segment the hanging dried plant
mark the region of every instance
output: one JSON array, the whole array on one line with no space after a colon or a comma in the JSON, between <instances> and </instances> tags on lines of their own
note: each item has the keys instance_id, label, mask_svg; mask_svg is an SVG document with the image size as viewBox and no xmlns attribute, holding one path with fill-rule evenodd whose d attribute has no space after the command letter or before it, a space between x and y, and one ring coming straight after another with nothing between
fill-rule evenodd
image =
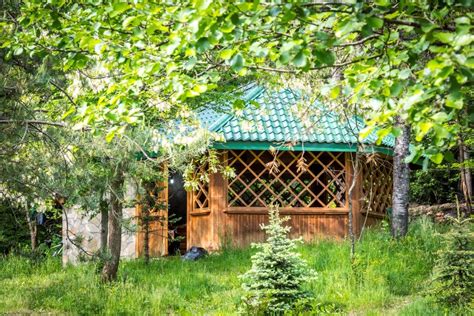
<instances>
[{"instance_id":1,"label":"hanging dried plant","mask_svg":"<svg viewBox=\"0 0 474 316\"><path fill-rule=\"evenodd\" d=\"M308 161L304 158L304 154L302 154L301 158L298 159L296 164L297 168L297 173L306 172L308 171L308 167L309 167L307 163L305 162Z\"/></svg>"},{"instance_id":2,"label":"hanging dried plant","mask_svg":"<svg viewBox=\"0 0 474 316\"><path fill-rule=\"evenodd\" d=\"M270 174L275 175L279 173L280 172L279 168L280 164L277 160L278 159L273 159L273 160L265 164L265 168L268 169Z\"/></svg>"}]
</instances>

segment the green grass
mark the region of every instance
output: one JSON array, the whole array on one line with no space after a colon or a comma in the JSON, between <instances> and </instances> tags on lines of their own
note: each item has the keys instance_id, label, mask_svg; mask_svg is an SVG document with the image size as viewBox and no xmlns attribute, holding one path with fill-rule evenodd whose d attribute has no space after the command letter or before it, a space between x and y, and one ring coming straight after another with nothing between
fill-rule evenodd
<instances>
[{"instance_id":1,"label":"green grass","mask_svg":"<svg viewBox=\"0 0 474 316\"><path fill-rule=\"evenodd\" d=\"M62 268L58 258L50 258L35 265L24 258L10 257L0 260L0 313L19 313L44 312L82 314L167 314L190 315L212 314L223 315L235 314L242 292L238 276L246 271L250 266L251 249L238 250L227 250L197 262L183 262L177 258L156 259L147 266L141 260L122 262L118 281L109 285L100 284L94 263L73 267ZM411 226L410 234L401 242L391 240L387 232L380 229L367 232L362 240L357 245L357 256L354 266L349 260L349 244L345 241L322 240L301 246L300 250L303 256L318 273L318 279L307 286L315 296L315 306L335 306L342 314L367 315L443 315L444 311L438 308L422 295L429 278L434 259L434 252L439 248L439 238L435 236L432 225L427 221L420 221Z\"/></svg>"}]
</instances>

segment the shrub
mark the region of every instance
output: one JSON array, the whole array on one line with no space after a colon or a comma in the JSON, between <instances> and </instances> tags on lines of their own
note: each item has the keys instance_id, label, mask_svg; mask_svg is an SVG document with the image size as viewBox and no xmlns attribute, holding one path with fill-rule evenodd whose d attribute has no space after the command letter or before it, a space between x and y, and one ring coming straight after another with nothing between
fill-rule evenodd
<instances>
[{"instance_id":1,"label":"shrub","mask_svg":"<svg viewBox=\"0 0 474 316\"><path fill-rule=\"evenodd\" d=\"M410 201L419 204L427 205L454 202L457 192L459 177L459 171L457 170L437 168L438 169L422 170L418 170L413 173L410 180Z\"/></svg>"},{"instance_id":2,"label":"shrub","mask_svg":"<svg viewBox=\"0 0 474 316\"><path fill-rule=\"evenodd\" d=\"M444 243L444 247L438 251L438 255L433 272L432 293L435 299L440 303L455 307L464 306L473 302L474 284L474 234L472 231L472 226L469 219L452 218L453 226L450 231L443 235Z\"/></svg>"},{"instance_id":3,"label":"shrub","mask_svg":"<svg viewBox=\"0 0 474 316\"><path fill-rule=\"evenodd\" d=\"M269 212L269 224L260 226L266 232L267 238L266 243L255 244L252 246L260 250L252 257L252 268L242 276L245 294L243 298L243 307L240 311L252 314L281 314L296 308L301 309L305 304L309 303L309 294L301 287L305 282L309 281L316 276L316 273L309 269L306 263L295 250L301 239L289 239L288 234L291 228L282 224L290 218L280 218L278 208L272 205Z\"/></svg>"}]
</instances>

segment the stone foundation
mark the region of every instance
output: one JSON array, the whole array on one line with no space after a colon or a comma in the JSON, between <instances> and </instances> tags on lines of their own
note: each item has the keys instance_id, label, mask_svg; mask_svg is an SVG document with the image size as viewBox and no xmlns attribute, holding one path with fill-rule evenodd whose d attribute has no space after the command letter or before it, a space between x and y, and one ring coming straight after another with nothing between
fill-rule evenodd
<instances>
[{"instance_id":1,"label":"stone foundation","mask_svg":"<svg viewBox=\"0 0 474 316\"><path fill-rule=\"evenodd\" d=\"M99 214L93 217L86 215L78 206L65 211L63 215L62 235L63 239L63 264L74 264L91 259L91 254L94 254L100 247L100 231L101 215ZM134 222L133 218L135 214L135 208L124 208L123 215L125 224L122 229L122 240L121 257L130 259L136 257L136 234L134 230Z\"/></svg>"}]
</instances>

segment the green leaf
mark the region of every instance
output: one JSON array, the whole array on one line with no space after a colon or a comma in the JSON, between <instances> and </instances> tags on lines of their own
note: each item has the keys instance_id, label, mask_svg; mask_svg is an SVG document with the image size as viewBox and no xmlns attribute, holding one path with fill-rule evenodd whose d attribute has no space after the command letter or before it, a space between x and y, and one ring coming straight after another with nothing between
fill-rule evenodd
<instances>
[{"instance_id":1,"label":"green leaf","mask_svg":"<svg viewBox=\"0 0 474 316\"><path fill-rule=\"evenodd\" d=\"M23 52L23 48L21 47L17 47L14 51L13 55L14 54L16 56L21 55Z\"/></svg>"},{"instance_id":2,"label":"green leaf","mask_svg":"<svg viewBox=\"0 0 474 316\"><path fill-rule=\"evenodd\" d=\"M336 59L334 54L332 51L325 49L323 50L315 50L315 52L314 53L318 60L327 65L333 65Z\"/></svg>"},{"instance_id":3,"label":"green leaf","mask_svg":"<svg viewBox=\"0 0 474 316\"><path fill-rule=\"evenodd\" d=\"M404 87L403 83L402 83L398 81L394 82L390 88L390 94L392 97L396 97L399 96L402 91Z\"/></svg>"},{"instance_id":4,"label":"green leaf","mask_svg":"<svg viewBox=\"0 0 474 316\"><path fill-rule=\"evenodd\" d=\"M241 99L237 99L233 102L232 107L234 111L237 111L242 110L246 107L245 102Z\"/></svg>"},{"instance_id":5,"label":"green leaf","mask_svg":"<svg viewBox=\"0 0 474 316\"><path fill-rule=\"evenodd\" d=\"M470 23L470 19L468 17L464 16L462 17L460 17L455 19L455 23L461 25L469 25Z\"/></svg>"},{"instance_id":6,"label":"green leaf","mask_svg":"<svg viewBox=\"0 0 474 316\"><path fill-rule=\"evenodd\" d=\"M279 57L280 64L281 63L285 65L289 63L288 62L290 61L291 56L289 52L288 51L284 51L286 52L281 53Z\"/></svg>"},{"instance_id":7,"label":"green leaf","mask_svg":"<svg viewBox=\"0 0 474 316\"><path fill-rule=\"evenodd\" d=\"M197 0L195 6L198 10L203 10L207 9L211 2L210 0Z\"/></svg>"},{"instance_id":8,"label":"green leaf","mask_svg":"<svg viewBox=\"0 0 474 316\"><path fill-rule=\"evenodd\" d=\"M359 139L362 140L366 139L372 132L375 127L373 126L367 126L361 130L359 134Z\"/></svg>"},{"instance_id":9,"label":"green leaf","mask_svg":"<svg viewBox=\"0 0 474 316\"><path fill-rule=\"evenodd\" d=\"M130 25L134 26L136 22L136 21L140 22L138 21L136 16L130 16L126 18L122 23L122 27L125 29L127 29L129 25Z\"/></svg>"},{"instance_id":10,"label":"green leaf","mask_svg":"<svg viewBox=\"0 0 474 316\"><path fill-rule=\"evenodd\" d=\"M465 46L471 44L474 39L474 35L468 34L462 34L464 35L457 36L454 41L452 45L453 46Z\"/></svg>"},{"instance_id":11,"label":"green leaf","mask_svg":"<svg viewBox=\"0 0 474 316\"><path fill-rule=\"evenodd\" d=\"M443 160L443 154L438 152L438 153L435 154L430 156L430 160L437 164L440 164Z\"/></svg>"},{"instance_id":12,"label":"green leaf","mask_svg":"<svg viewBox=\"0 0 474 316\"><path fill-rule=\"evenodd\" d=\"M454 34L446 32L439 32L439 31L433 33L434 38L435 38L441 42L447 44L448 44L452 43L454 38Z\"/></svg>"},{"instance_id":13,"label":"green leaf","mask_svg":"<svg viewBox=\"0 0 474 316\"><path fill-rule=\"evenodd\" d=\"M112 141L115 136L116 132L116 130L117 129L113 128L106 134L105 139L107 143L110 143Z\"/></svg>"},{"instance_id":14,"label":"green leaf","mask_svg":"<svg viewBox=\"0 0 474 316\"><path fill-rule=\"evenodd\" d=\"M339 96L340 92L340 86L338 85L336 86L335 86L331 89L329 94L330 98L335 99Z\"/></svg>"},{"instance_id":15,"label":"green leaf","mask_svg":"<svg viewBox=\"0 0 474 316\"><path fill-rule=\"evenodd\" d=\"M238 72L243 69L245 62L243 56L239 53L235 55L234 56L230 61L231 67L234 71Z\"/></svg>"},{"instance_id":16,"label":"green leaf","mask_svg":"<svg viewBox=\"0 0 474 316\"><path fill-rule=\"evenodd\" d=\"M403 70L399 72L398 77L400 79L404 80L410 77L411 73L411 70L409 69L403 69Z\"/></svg>"},{"instance_id":17,"label":"green leaf","mask_svg":"<svg viewBox=\"0 0 474 316\"><path fill-rule=\"evenodd\" d=\"M417 150L411 150L409 155L405 158L404 162L406 163L410 163L417 160L419 158L419 154Z\"/></svg>"},{"instance_id":18,"label":"green leaf","mask_svg":"<svg viewBox=\"0 0 474 316\"><path fill-rule=\"evenodd\" d=\"M421 141L423 138L429 131L433 126L434 124L431 122L423 122L418 125L420 130L420 131L416 136L416 141Z\"/></svg>"},{"instance_id":19,"label":"green leaf","mask_svg":"<svg viewBox=\"0 0 474 316\"><path fill-rule=\"evenodd\" d=\"M211 46L209 41L207 37L201 37L196 43L197 51L200 53L202 53L208 50L210 47Z\"/></svg>"},{"instance_id":20,"label":"green leaf","mask_svg":"<svg viewBox=\"0 0 474 316\"><path fill-rule=\"evenodd\" d=\"M70 109L65 112L62 116L62 120L63 119L67 118L70 114L74 113L76 109L74 108L76 107L70 107Z\"/></svg>"},{"instance_id":21,"label":"green leaf","mask_svg":"<svg viewBox=\"0 0 474 316\"><path fill-rule=\"evenodd\" d=\"M130 8L130 5L128 3L124 2L118 2L114 4L113 5L113 10L110 14L110 17L114 17L121 14L126 11Z\"/></svg>"},{"instance_id":22,"label":"green leaf","mask_svg":"<svg viewBox=\"0 0 474 316\"><path fill-rule=\"evenodd\" d=\"M422 165L422 169L425 171L428 170L429 164L429 159L427 158L426 157L423 161Z\"/></svg>"},{"instance_id":23,"label":"green leaf","mask_svg":"<svg viewBox=\"0 0 474 316\"><path fill-rule=\"evenodd\" d=\"M382 27L384 23L383 19L377 17L371 16L372 17L367 17L366 21L368 25L375 29L378 29Z\"/></svg>"},{"instance_id":24,"label":"green leaf","mask_svg":"<svg viewBox=\"0 0 474 316\"><path fill-rule=\"evenodd\" d=\"M232 49L226 49L220 52L220 56L223 60L227 60L231 58L234 52L234 50Z\"/></svg>"},{"instance_id":25,"label":"green leaf","mask_svg":"<svg viewBox=\"0 0 474 316\"><path fill-rule=\"evenodd\" d=\"M294 58L292 62L296 67L301 68L305 67L307 64L307 57L302 49Z\"/></svg>"},{"instance_id":26,"label":"green leaf","mask_svg":"<svg viewBox=\"0 0 474 316\"><path fill-rule=\"evenodd\" d=\"M433 127L433 123L431 122L423 122L418 126L420 126L420 130L425 134Z\"/></svg>"},{"instance_id":27,"label":"green leaf","mask_svg":"<svg viewBox=\"0 0 474 316\"><path fill-rule=\"evenodd\" d=\"M449 94L446 100L446 106L451 107L449 108L462 109L463 107L463 100L462 95L458 92L453 92Z\"/></svg>"},{"instance_id":28,"label":"green leaf","mask_svg":"<svg viewBox=\"0 0 474 316\"><path fill-rule=\"evenodd\" d=\"M438 27L437 25L430 22L427 22L425 21L421 23L421 28L424 33L428 33L434 29Z\"/></svg>"},{"instance_id":29,"label":"green leaf","mask_svg":"<svg viewBox=\"0 0 474 316\"><path fill-rule=\"evenodd\" d=\"M382 141L386 136L390 134L391 130L392 129L386 128L382 129L379 129L376 134L377 134L377 138L376 143L378 145L380 145Z\"/></svg>"},{"instance_id":30,"label":"green leaf","mask_svg":"<svg viewBox=\"0 0 474 316\"><path fill-rule=\"evenodd\" d=\"M379 6L384 6L382 7L388 6L392 3L391 2L390 0L375 0L374 3Z\"/></svg>"},{"instance_id":31,"label":"green leaf","mask_svg":"<svg viewBox=\"0 0 474 316\"><path fill-rule=\"evenodd\" d=\"M438 123L442 123L449 119L447 113L443 112L438 112L431 117L432 119L433 120Z\"/></svg>"}]
</instances>

